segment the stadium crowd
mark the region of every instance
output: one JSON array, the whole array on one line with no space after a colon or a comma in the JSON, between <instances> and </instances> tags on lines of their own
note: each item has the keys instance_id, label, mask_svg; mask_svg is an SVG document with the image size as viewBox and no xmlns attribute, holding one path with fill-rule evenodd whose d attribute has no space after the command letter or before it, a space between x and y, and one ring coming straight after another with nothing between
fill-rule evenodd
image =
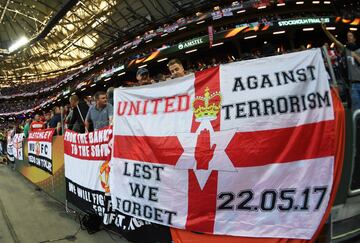
<instances>
[{"instance_id":1,"label":"stadium crowd","mask_svg":"<svg viewBox=\"0 0 360 243\"><path fill-rule=\"evenodd\" d=\"M113 103L113 93L114 87L109 87L107 92L101 91L96 92L93 96L78 97L77 95L71 95L68 104L64 106L55 106L51 111L47 112L43 111L33 115L34 117L12 122L16 123L10 126L18 132L25 132L26 135L29 130L34 129L33 124L41 124L40 128L56 128L56 134L62 134L64 128L68 128L78 132L84 132L99 128L110 124L112 115ZM121 84L127 87L152 84L152 83L159 82L185 75L185 73L189 73L209 68L220 64L272 55L279 54L270 43L265 43L261 48L257 48L248 53L244 53L242 57L236 58L233 56L226 55L210 58L202 58L193 62L186 64L186 72L180 60L174 59L170 61L167 65L169 69L167 73L155 73L151 76L151 72L145 68L139 68L133 80ZM350 83L344 69L347 58L342 55L339 48L335 49L330 48L328 44L326 44L331 61L334 68L339 86L341 96L346 101L346 92L349 92ZM359 46L354 35L349 31L346 47L354 51L360 52ZM12 109L11 107L19 108L19 104L23 104L23 100L19 100L19 103L9 102L3 102L0 107L7 110ZM31 101L26 109L48 98L44 98ZM307 49L303 46L293 51L297 51ZM359 60L355 59L355 60L360 71ZM360 80L360 76L355 78Z\"/></svg>"},{"instance_id":2,"label":"stadium crowd","mask_svg":"<svg viewBox=\"0 0 360 243\"><path fill-rule=\"evenodd\" d=\"M234 14L229 14L229 10L234 11L241 9L257 8L260 6L274 6L277 4L287 2L292 2L292 0L248 0L246 1L235 1L228 5L222 6L211 11L201 13L199 12L192 16L178 19L175 23L165 24L159 27L155 30L146 31L143 35L137 36L134 40L125 42L123 45L114 48L114 53L119 52L138 45L152 38L158 37L165 33L171 33L182 27L200 20L208 18L216 20L226 17L230 17ZM19 83L17 79L16 82L10 80L9 87L2 88L0 94L0 99L3 98L31 96L35 96L41 93L49 92L72 79L81 72L73 72L73 71L57 77L43 80L32 81L23 80ZM327 12L313 14L297 12L283 15L276 14L261 16L246 20L247 23L259 23L259 24L291 18L306 17L313 17L326 16ZM143 57L157 50L168 47L176 43L173 41L156 48L151 48L143 52L135 54L124 59L121 63L127 63L135 59ZM83 64L82 70L86 69L88 70L92 67L100 63L105 59L109 57L112 53L107 52ZM354 5L347 8L338 10L340 16L348 17L353 16L359 16L360 8L358 5ZM235 28L234 24L218 27L220 28L214 28L214 33L224 31L230 28ZM110 67L107 67L100 71L99 71L97 76L102 73L107 71ZM92 80L96 78L87 77L87 79ZM3 113L0 109L0 113Z\"/></svg>"},{"instance_id":3,"label":"stadium crowd","mask_svg":"<svg viewBox=\"0 0 360 243\"><path fill-rule=\"evenodd\" d=\"M37 129L33 124L40 126L40 128L55 128L58 135L63 134L64 128L68 128L78 132L84 132L99 128L105 124L111 123L113 95L112 94L114 87L110 87L106 93L101 91L95 93L91 96L86 96L80 97L74 94L69 95L69 103L65 105L59 106L50 105L48 109L41 109L35 113L29 111L37 107L46 102L50 103L55 100L60 95L53 92L48 92L48 95L38 96L31 98L3 99L0 105L0 113L20 112L21 118L4 121L0 118L0 139L6 136L6 130L12 130L26 133L30 130ZM334 68L342 99L351 105L350 95L351 83L360 82L360 77L348 77L346 68L349 66L349 58L352 58L350 63L356 63L355 68L360 70L359 61L356 56L360 54L360 47L357 42L355 35L350 33L347 37L347 42L345 47L340 45L334 37L329 37L329 43L334 42L335 46L326 45ZM227 53L218 53L214 56L198 57L198 59L187 60L184 64L187 73L199 71L221 64L230 62L283 54L296 51L305 50L306 46L301 46L296 49L275 48L270 42L264 42L263 46L254 48L245 52L238 56ZM19 94L20 96L27 93L38 92L42 87L53 88L63 83L67 90L78 90L85 86L96 82L98 77L117 68L124 61L112 64L111 66L90 74L80 79L75 79L71 82L64 82L70 80L81 72L81 70L69 73L65 77L59 78L55 78L29 85L26 83L20 86L1 89L1 96ZM138 69L132 80L128 80L117 84L126 87L151 84L157 82L161 82L175 77L180 74L171 69L171 60L168 65L169 70L164 73L164 70L149 70L145 68ZM300 13L289 16L270 15L248 21L264 22L308 15ZM104 57L98 57L85 65L85 68L101 63ZM131 57L127 61L147 55L155 50L151 49L147 52L141 53ZM224 26L214 31L223 31L229 28L234 28L234 24L228 26ZM180 72L184 65L176 61L179 66ZM99 126L97 122L98 117L102 119ZM357 93L352 93L351 97L357 96ZM359 11L357 7L351 11ZM175 43L167 43L168 47ZM350 53L344 53L349 49ZM349 14L344 11L344 15ZM48 110L51 106L52 110Z\"/></svg>"}]
</instances>

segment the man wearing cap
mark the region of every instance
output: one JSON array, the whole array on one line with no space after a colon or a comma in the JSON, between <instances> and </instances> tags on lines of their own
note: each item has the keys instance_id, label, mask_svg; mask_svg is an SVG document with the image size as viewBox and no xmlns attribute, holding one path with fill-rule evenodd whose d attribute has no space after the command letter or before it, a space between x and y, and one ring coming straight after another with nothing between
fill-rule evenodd
<instances>
[{"instance_id":1,"label":"man wearing cap","mask_svg":"<svg viewBox=\"0 0 360 243\"><path fill-rule=\"evenodd\" d=\"M140 70L139 68L136 74L136 78L140 86L141 85L145 85L154 83L156 82L152 79L150 77L148 69L144 68L140 68Z\"/></svg>"}]
</instances>

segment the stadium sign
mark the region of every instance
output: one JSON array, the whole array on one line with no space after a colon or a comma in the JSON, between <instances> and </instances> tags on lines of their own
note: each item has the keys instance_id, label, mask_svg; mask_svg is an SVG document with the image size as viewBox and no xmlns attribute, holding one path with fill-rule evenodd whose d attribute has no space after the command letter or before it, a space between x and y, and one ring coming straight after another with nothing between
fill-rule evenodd
<instances>
[{"instance_id":1,"label":"stadium sign","mask_svg":"<svg viewBox=\"0 0 360 243\"><path fill-rule=\"evenodd\" d=\"M206 43L205 37L198 37L200 38L196 38L183 42L179 43L177 47L178 50L180 50L195 46Z\"/></svg>"},{"instance_id":2,"label":"stadium sign","mask_svg":"<svg viewBox=\"0 0 360 243\"><path fill-rule=\"evenodd\" d=\"M306 18L294 19L290 19L286 20L278 21L278 25L279 27L286 26L305 25L312 24L321 24L322 22L326 23L330 23L330 18L328 17L324 18Z\"/></svg>"}]
</instances>

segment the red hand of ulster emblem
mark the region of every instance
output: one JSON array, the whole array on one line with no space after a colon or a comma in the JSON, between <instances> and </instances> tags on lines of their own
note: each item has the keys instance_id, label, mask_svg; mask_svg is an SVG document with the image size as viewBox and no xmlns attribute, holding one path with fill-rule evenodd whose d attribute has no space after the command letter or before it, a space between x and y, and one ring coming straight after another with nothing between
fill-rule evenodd
<instances>
[{"instance_id":1,"label":"red hand of ulster emblem","mask_svg":"<svg viewBox=\"0 0 360 243\"><path fill-rule=\"evenodd\" d=\"M208 170L208 167L209 163L213 157L216 146L216 144L215 143L212 147L210 144L210 135L209 130L205 129L200 132L200 133L197 138L197 141L195 149L195 159L197 163L196 169Z\"/></svg>"}]
</instances>

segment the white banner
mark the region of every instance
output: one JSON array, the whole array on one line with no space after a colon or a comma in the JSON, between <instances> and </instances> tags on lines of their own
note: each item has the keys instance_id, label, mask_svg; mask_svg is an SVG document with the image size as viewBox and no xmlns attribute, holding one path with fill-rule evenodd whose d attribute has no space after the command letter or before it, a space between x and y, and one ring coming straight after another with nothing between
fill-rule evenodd
<instances>
[{"instance_id":1,"label":"white banner","mask_svg":"<svg viewBox=\"0 0 360 243\"><path fill-rule=\"evenodd\" d=\"M239 236L311 239L323 216L328 203L333 181L334 147L334 115L331 95L320 49L313 49L308 51L227 64L166 82L146 86L115 90L114 115L114 151L111 163L110 182L113 206L121 212L156 223L198 232Z\"/></svg>"},{"instance_id":2,"label":"white banner","mask_svg":"<svg viewBox=\"0 0 360 243\"><path fill-rule=\"evenodd\" d=\"M118 212L113 212L110 197L109 176L110 168L109 163L111 156L110 142L112 138L112 127L108 127L84 134L77 133L67 129L64 136L64 153L65 171L66 193L67 201L71 203L83 211L90 214L94 214L102 218L104 224L114 230L122 232L132 231L142 227L146 223L142 220L127 216Z\"/></svg>"},{"instance_id":3,"label":"white banner","mask_svg":"<svg viewBox=\"0 0 360 243\"><path fill-rule=\"evenodd\" d=\"M28 160L29 164L37 167L42 170L51 174L53 174L52 151L52 140L55 129L51 128L42 130L34 131L30 131L28 138Z\"/></svg>"},{"instance_id":4,"label":"white banner","mask_svg":"<svg viewBox=\"0 0 360 243\"><path fill-rule=\"evenodd\" d=\"M13 141L12 137L13 139L14 130L9 130L11 131L7 131L7 154L8 160L12 162L14 161L13 146Z\"/></svg>"},{"instance_id":5,"label":"white banner","mask_svg":"<svg viewBox=\"0 0 360 243\"><path fill-rule=\"evenodd\" d=\"M13 138L13 154L15 158L15 159L19 160L23 160L24 159L23 154L23 147L24 133L16 133Z\"/></svg>"}]
</instances>

